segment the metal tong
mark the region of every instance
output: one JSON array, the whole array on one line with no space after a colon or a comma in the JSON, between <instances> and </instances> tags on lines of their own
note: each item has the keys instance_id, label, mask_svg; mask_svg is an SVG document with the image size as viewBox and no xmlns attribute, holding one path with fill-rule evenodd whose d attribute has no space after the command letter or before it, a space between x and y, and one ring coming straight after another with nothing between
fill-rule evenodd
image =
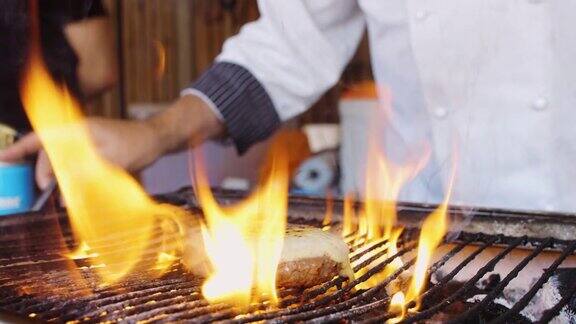
<instances>
[{"instance_id":1,"label":"metal tong","mask_svg":"<svg viewBox=\"0 0 576 324\"><path fill-rule=\"evenodd\" d=\"M57 181L53 179L36 200L30 211L33 212L38 212L44 209L44 208L49 200L57 190L58 186Z\"/></svg>"}]
</instances>

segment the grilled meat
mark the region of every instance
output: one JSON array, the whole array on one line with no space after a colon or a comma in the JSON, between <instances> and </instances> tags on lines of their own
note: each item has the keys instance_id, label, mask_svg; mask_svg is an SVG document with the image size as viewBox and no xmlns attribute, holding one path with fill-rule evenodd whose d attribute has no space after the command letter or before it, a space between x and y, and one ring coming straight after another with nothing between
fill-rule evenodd
<instances>
[{"instance_id":1,"label":"grilled meat","mask_svg":"<svg viewBox=\"0 0 576 324\"><path fill-rule=\"evenodd\" d=\"M350 265L347 246L339 236L314 227L298 225L288 225L277 273L277 286L288 288L308 288L326 282L338 275L353 279L353 272ZM210 264L205 254L199 228L189 229L183 257L183 263L191 273L201 276L207 276L210 270Z\"/></svg>"}]
</instances>

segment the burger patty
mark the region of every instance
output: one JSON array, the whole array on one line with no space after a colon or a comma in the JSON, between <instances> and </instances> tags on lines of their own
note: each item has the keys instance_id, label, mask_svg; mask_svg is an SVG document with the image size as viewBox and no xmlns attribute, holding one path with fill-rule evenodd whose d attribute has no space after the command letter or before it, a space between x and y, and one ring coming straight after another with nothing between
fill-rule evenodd
<instances>
[{"instance_id":1,"label":"burger patty","mask_svg":"<svg viewBox=\"0 0 576 324\"><path fill-rule=\"evenodd\" d=\"M312 287L330 280L337 275L341 273L342 269L341 264L326 257L315 257L294 261L280 262L277 272L277 284L279 287L290 288L303 288Z\"/></svg>"},{"instance_id":2,"label":"burger patty","mask_svg":"<svg viewBox=\"0 0 576 324\"><path fill-rule=\"evenodd\" d=\"M277 271L276 279L278 287L291 288L308 288L326 282L339 275L352 279L354 275L350 265L348 253L348 247L340 237L334 234L326 232L314 227L298 225L288 225L281 256ZM210 263L204 252L200 231L196 228L190 231L183 255L183 263L194 275L207 276L210 272Z\"/></svg>"}]
</instances>

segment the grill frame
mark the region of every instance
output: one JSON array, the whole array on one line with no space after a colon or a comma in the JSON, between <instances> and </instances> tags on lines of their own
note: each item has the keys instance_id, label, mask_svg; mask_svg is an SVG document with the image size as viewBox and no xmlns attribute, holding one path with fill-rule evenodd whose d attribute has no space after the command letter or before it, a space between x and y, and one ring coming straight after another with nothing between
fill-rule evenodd
<instances>
[{"instance_id":1,"label":"grill frame","mask_svg":"<svg viewBox=\"0 0 576 324\"><path fill-rule=\"evenodd\" d=\"M278 323L282 322L307 321L319 323L345 320L374 323L386 320L389 315L381 311L387 308L389 297L383 294L388 283L402 274L400 270L373 289L359 292L353 290L350 284L326 296L322 296L329 288L344 284L344 278L339 278L306 292L299 298L294 296L283 299L283 309L268 311L261 311L250 315L238 317L233 309L219 305L208 305L199 295L199 281L194 284L190 283L190 278L175 272L176 277L162 278L162 285L135 283L136 291L130 291L133 287L128 282L122 288L129 292L119 294L113 291L103 290L89 296L86 301L79 299L54 302L54 296L48 296L38 302L38 297L8 296L6 278L0 277L0 310L25 317L32 312L36 314L35 319L61 321L76 320L90 317L89 322L104 320L135 322L161 316L160 321L189 321L204 322L222 320L233 323L244 323L262 320ZM556 232L545 239L526 235L521 237L509 236L504 225L495 226L489 222L504 224L516 223L520 220L532 229L557 228L554 221L576 227L576 216L567 215L528 213L479 209L474 211L476 217L467 224L475 233L460 232L455 246L429 269L429 273L434 273L468 246L475 246L476 257L486 249L497 246L505 248L498 259L491 259L476 275L478 280L510 252L518 248L530 249L531 258L550 250L561 251L555 263L546 270L537 284L542 286L561 263L562 258L568 258L576 249L576 241L567 241L562 233ZM50 225L63 229L65 240L45 241L42 247L36 245L22 246L18 243L7 246L18 251L25 250L30 258L35 259L34 265L49 271L54 254L46 253L46 247L52 245L74 245L65 213L31 213L0 218L0 245L6 242L25 242ZM290 197L290 221L320 226L326 206L324 200L306 197ZM432 205L400 204L399 209L400 222L410 229L415 226L436 207ZM174 193L158 196L158 200L194 209L198 208L189 189L184 189ZM21 265L14 264L11 252L4 250L0 254L0 275L7 269L16 270L22 267L24 277L28 268L25 262ZM244 193L221 191L215 193L224 204L243 198ZM409 323L427 318L437 313L424 309L415 315L407 318L405 322ZM500 322L522 320L516 308L506 311ZM570 299L565 298L555 307L549 310L544 319L553 318ZM455 218L468 216L469 209L454 207L449 212ZM451 295L455 302L458 296L475 287L475 282L470 282ZM339 222L343 205L342 201L334 200L334 221ZM479 309L454 319L464 323L478 316ZM539 290L535 285L518 304L524 303L530 300ZM423 296L433 296L443 285L430 285ZM496 307L492 300L498 293L493 292L491 297L484 302L489 310ZM415 246L401 246L398 255L409 254ZM101 315L103 310L125 314L116 316ZM451 303L450 299L434 306L443 309ZM148 305L159 292L164 299ZM380 263L372 272L382 268L394 257ZM515 278L514 269L501 283ZM303 299L320 298L309 303L298 304ZM413 259L405 263L404 270L414 263ZM455 272L454 277L469 263L461 263L461 269ZM407 237L415 237L415 232L408 230ZM130 308L130 302L144 303ZM475 258L470 255L464 260L470 262ZM445 278L446 282L450 281L450 272ZM377 310L379 314L367 316ZM576 285L571 293L576 295ZM532 259L523 259L527 263ZM173 301L181 304L172 305ZM188 297L177 297L183 294Z\"/></svg>"},{"instance_id":2,"label":"grill frame","mask_svg":"<svg viewBox=\"0 0 576 324\"><path fill-rule=\"evenodd\" d=\"M568 213L526 210L514 210L494 208L474 207L451 205L448 209L453 223L458 223L461 229L465 228L468 232L510 236L526 235L531 238L546 238L550 237L560 240L569 241L574 239L573 235L576 231L576 213ZM324 198L306 196L302 195L291 195L289 201L289 209L300 218L315 221L322 221L326 206ZM399 224L405 227L418 227L421 222L432 210L436 209L439 205L405 202L399 202L397 207L398 219ZM198 204L190 188L185 187L177 191L168 194L156 196L160 201L180 205L187 205L197 209ZM246 192L220 189L216 188L213 193L222 201L231 203L246 197ZM334 198L333 202L334 214L334 221L342 221L343 200ZM356 203L355 208L360 208L360 203Z\"/></svg>"}]
</instances>

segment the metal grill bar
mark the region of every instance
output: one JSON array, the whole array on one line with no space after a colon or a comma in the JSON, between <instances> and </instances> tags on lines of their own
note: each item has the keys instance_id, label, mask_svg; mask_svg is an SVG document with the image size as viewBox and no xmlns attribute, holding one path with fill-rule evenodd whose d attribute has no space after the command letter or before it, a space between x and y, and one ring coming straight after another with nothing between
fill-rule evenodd
<instances>
[{"instance_id":1,"label":"metal grill bar","mask_svg":"<svg viewBox=\"0 0 576 324\"><path fill-rule=\"evenodd\" d=\"M389 301L390 301L389 297L381 300L346 311L341 312L334 314L330 314L316 319L316 322L320 322L336 320L340 317L340 319L347 319L351 317L363 315L378 308L386 309ZM472 241L474 237L470 237L468 241L465 241L456 246L442 258L433 265L430 269L438 269L451 257L463 249ZM388 315L386 314L381 316L376 316L367 321L361 323L381 323ZM395 279L405 270L412 266L416 259L413 259L402 268L398 270L393 279Z\"/></svg>"},{"instance_id":2,"label":"metal grill bar","mask_svg":"<svg viewBox=\"0 0 576 324\"><path fill-rule=\"evenodd\" d=\"M358 277L350 283L344 277L337 277L328 282L304 291L280 290L280 308L272 309L264 304L253 305L247 313L235 308L220 304L210 305L200 294L201 280L185 274L180 266L175 266L162 278L150 282L146 273L136 273L129 281L107 288L97 288L97 281L91 269L83 268L78 271L86 284L80 285L62 265L72 262L61 255L61 248L75 244L64 216L31 214L0 219L1 243L5 245L0 252L0 309L26 317L31 313L35 319L61 322L78 320L88 323L121 321L131 323L142 321L173 322L181 321L247 323L261 321L276 323L307 321L314 323L349 321L368 323L379 323L393 316L387 312L390 300L387 290L391 283L408 273L415 263L416 232L410 229L400 238L398 254L387 258L387 240L365 244L348 235L352 265ZM523 310L566 259L576 251L576 241L567 241L554 238L541 239L527 236L517 238L500 235L473 233L461 233L451 247L428 270L429 275L435 274L450 261L458 260L452 269L422 293L422 310L406 318L404 322L411 323L429 318L444 311L448 304L465 301L482 277L494 270L495 266L519 247L532 249L522 259L515 263L506 276L487 292L483 300L472 305L458 317L453 318L452 322L463 322L474 318L480 314L489 313L494 323L517 322L527 321L518 313ZM554 261L511 309L495 305L494 301L528 264L550 248L560 251ZM325 206L324 201L301 198L291 199L291 221L321 226ZM447 285L479 258L481 253L494 246L502 247L502 251L488 260L474 275L445 297L439 297ZM358 286L379 273L397 257L404 257L404 266L368 290L358 290ZM421 219L430 213L434 206L405 205L400 208L401 214L410 219ZM555 317L576 293L576 286L572 285L561 301L542 315L541 321L547 321ZM129 235L109 243L108 238L103 238L101 243L114 248L122 248L129 240ZM45 233L41 229L55 224L63 231L64 237L55 239L54 232ZM336 222L341 203L336 200L334 212ZM485 220L499 212L483 211ZM52 286L53 291L41 290L45 282ZM89 264L81 260L76 262L78 267ZM517 220L520 215L505 216ZM182 202L181 196L171 200ZM564 217L562 222L571 222ZM551 218L535 217L539 220Z\"/></svg>"},{"instance_id":3,"label":"metal grill bar","mask_svg":"<svg viewBox=\"0 0 576 324\"><path fill-rule=\"evenodd\" d=\"M539 246L527 257L522 260L491 292L480 302L466 312L455 318L451 323L459 322L464 321L470 318L473 314L477 314L481 309L485 307L495 299L505 288L518 274L522 270L526 267L526 265L538 255L546 248L552 244L552 239L548 239Z\"/></svg>"},{"instance_id":4,"label":"metal grill bar","mask_svg":"<svg viewBox=\"0 0 576 324\"><path fill-rule=\"evenodd\" d=\"M508 311L496 320L491 323L495 324L504 323L514 314L518 313L527 306L530 301L553 274L554 271L559 267L562 262L564 262L569 255L573 254L576 247L576 242L572 242L565 248L560 256L548 267L544 273L526 294Z\"/></svg>"},{"instance_id":5,"label":"metal grill bar","mask_svg":"<svg viewBox=\"0 0 576 324\"><path fill-rule=\"evenodd\" d=\"M352 306L357 302L364 299L368 299L378 294L378 292L399 275L401 271L395 276L393 274L380 284L367 292L331 307L327 308L323 311L318 309L327 305L341 298L356 286L383 270L392 260L405 254L412 250L404 248L397 253L371 269L365 274L356 279L335 293L324 297L314 302L305 304L297 308L277 311L266 314L259 314L245 318L235 323L245 323L264 320L270 320L276 317L278 321L292 321L303 320L323 315L325 311L332 312L348 308ZM416 260L412 260L409 264Z\"/></svg>"},{"instance_id":6,"label":"metal grill bar","mask_svg":"<svg viewBox=\"0 0 576 324\"><path fill-rule=\"evenodd\" d=\"M410 267L415 263L415 257L412 260L408 261L405 265L379 284L371 289L364 292L357 296L334 306L329 306L319 310L312 310L291 315L292 316L282 316L270 321L273 323L279 323L299 321L307 320L339 311L345 309L349 309L360 302L369 300L379 294L387 285L399 277L401 273ZM348 313L342 312L343 317L349 317ZM389 301L389 297L384 297L384 300ZM391 262L396 256L390 259Z\"/></svg>"},{"instance_id":7,"label":"metal grill bar","mask_svg":"<svg viewBox=\"0 0 576 324\"><path fill-rule=\"evenodd\" d=\"M498 254L495 258L491 260L482 268L478 270L477 274L464 285L450 296L431 308L412 316L408 317L405 323L414 323L417 321L426 319L439 312L451 303L457 300L459 296L463 296L466 292L474 286L477 281L490 271L494 269L494 266L508 254L523 243L526 239L526 237L522 237L517 239L503 251Z\"/></svg>"},{"instance_id":8,"label":"metal grill bar","mask_svg":"<svg viewBox=\"0 0 576 324\"><path fill-rule=\"evenodd\" d=\"M478 235L471 235L467 240L463 241L455 247L437 262L431 266L429 270L429 274L433 273L443 266L450 258L454 257L457 253L461 251L469 244L478 239ZM362 322L365 323L375 323L382 322L392 317L390 314L382 314L374 317L369 320ZM422 295L424 297L436 288L440 287L442 285L438 284L427 291ZM457 274L453 272L446 277L454 276ZM461 263L459 267L468 260L467 259ZM473 259L471 259L467 262L469 262ZM444 280L449 281L444 278Z\"/></svg>"},{"instance_id":9,"label":"metal grill bar","mask_svg":"<svg viewBox=\"0 0 576 324\"><path fill-rule=\"evenodd\" d=\"M351 248L351 252L358 252L356 253L351 253L350 258L350 262L354 262L359 259L368 252L379 248L382 247L388 243L388 240L381 240L381 241L376 243L376 244L369 245L367 248L358 250L353 250L353 248Z\"/></svg>"},{"instance_id":10,"label":"metal grill bar","mask_svg":"<svg viewBox=\"0 0 576 324\"><path fill-rule=\"evenodd\" d=\"M435 294L440 289L450 281L465 267L472 261L481 253L498 240L496 238L492 238L487 240L471 254L465 259L454 269L447 275L441 279L442 280L435 285L432 285L429 289L422 294L422 298L429 298Z\"/></svg>"},{"instance_id":11,"label":"metal grill bar","mask_svg":"<svg viewBox=\"0 0 576 324\"><path fill-rule=\"evenodd\" d=\"M362 316L370 312L380 311L380 312L384 309L386 309L390 301L390 298L385 298L378 301L368 304L353 308L352 309L335 313L316 318L308 321L310 323L327 323L332 322L352 319L353 318ZM368 323L376 322L381 323L381 320L373 320L375 321L363 322Z\"/></svg>"}]
</instances>

